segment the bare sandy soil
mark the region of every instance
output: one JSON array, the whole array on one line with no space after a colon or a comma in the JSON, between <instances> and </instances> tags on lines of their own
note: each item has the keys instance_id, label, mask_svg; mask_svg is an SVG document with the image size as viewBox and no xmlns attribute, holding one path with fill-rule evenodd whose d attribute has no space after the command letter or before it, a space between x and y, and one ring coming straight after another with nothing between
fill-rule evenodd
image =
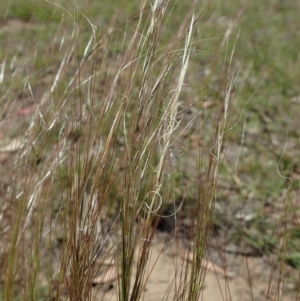
<instances>
[{"instance_id":1,"label":"bare sandy soil","mask_svg":"<svg viewBox=\"0 0 300 301\"><path fill-rule=\"evenodd\" d=\"M281 293L279 275L267 258L263 257L248 257L236 254L223 254L223 265L221 264L220 256L213 249L209 257L203 261L204 281L203 287L199 300L207 301L232 300L230 301L245 300L278 300ZM192 254L175 242L165 245L163 243L155 242L148 260L148 273L146 277L149 277L142 300L148 301L161 300L179 300L180 296L175 295L182 283L179 279L182 271L182 266L186 261L187 257L191 258ZM117 280L115 266L111 266L104 281L103 275L98 279L101 283L95 286L94 295L97 301L117 300L116 282ZM292 294L285 293L280 300L296 300ZM132 277L133 284L136 271L134 271ZM108 282L110 276L115 279ZM289 289L285 287L285 292Z\"/></svg>"}]
</instances>

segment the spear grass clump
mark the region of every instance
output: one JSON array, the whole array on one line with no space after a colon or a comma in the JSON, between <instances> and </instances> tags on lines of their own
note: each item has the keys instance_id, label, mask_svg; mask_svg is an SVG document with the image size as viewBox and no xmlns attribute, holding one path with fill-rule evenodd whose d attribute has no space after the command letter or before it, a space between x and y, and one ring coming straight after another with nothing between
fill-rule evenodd
<instances>
[{"instance_id":1,"label":"spear grass clump","mask_svg":"<svg viewBox=\"0 0 300 301\"><path fill-rule=\"evenodd\" d=\"M184 132L181 125L181 117L194 100L183 97L186 76L189 71L189 61L196 52L197 36L194 31L199 15L193 4L174 36L163 36L173 12L170 1L157 0L150 4L142 3L140 10L122 23L114 20L106 32L99 32L89 19L74 8L73 12L56 3L56 10L60 8L73 23L72 29L68 32L63 29L67 21L63 19L47 52L49 56L58 54L60 61L56 57L41 72L50 73L46 86L29 119L25 121L17 151L12 159L9 182L3 202L5 217L1 220L3 232L1 248L2 270L1 287L5 300L92 300L92 285L97 275L105 269L107 259L113 261L119 270L117 289L117 300L142 300L148 277L148 262L162 209L174 199L174 189L181 185L184 191L184 179L174 151ZM193 262L188 266L182 258L182 271L175 280L179 283L174 293L174 300L198 300L204 280L204 270L202 266L207 238L210 232L219 164L222 160L222 147L228 123L228 113L231 88L235 83L228 74L222 111L215 124L215 130L210 129L210 144L206 151L199 149L198 166L194 170L200 173L202 163L205 168L205 183L197 187L193 210L197 213L193 222ZM26 77L25 84L30 92L38 83L36 75ZM87 37L83 22L89 24L91 35ZM36 52L34 59L44 54ZM190 129L192 121L184 129Z\"/></svg>"}]
</instances>

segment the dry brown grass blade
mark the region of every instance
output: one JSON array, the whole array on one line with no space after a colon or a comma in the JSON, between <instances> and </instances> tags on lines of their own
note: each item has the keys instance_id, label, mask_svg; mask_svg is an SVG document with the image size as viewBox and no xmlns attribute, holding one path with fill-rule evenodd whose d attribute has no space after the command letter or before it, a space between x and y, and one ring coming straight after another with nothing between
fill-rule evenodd
<instances>
[{"instance_id":1,"label":"dry brown grass blade","mask_svg":"<svg viewBox=\"0 0 300 301\"><path fill-rule=\"evenodd\" d=\"M2 145L1 143L0 147L0 153L10 152L14 152L20 149L21 149L22 143L22 138L18 137L20 138L16 138L12 139L7 143Z\"/></svg>"}]
</instances>

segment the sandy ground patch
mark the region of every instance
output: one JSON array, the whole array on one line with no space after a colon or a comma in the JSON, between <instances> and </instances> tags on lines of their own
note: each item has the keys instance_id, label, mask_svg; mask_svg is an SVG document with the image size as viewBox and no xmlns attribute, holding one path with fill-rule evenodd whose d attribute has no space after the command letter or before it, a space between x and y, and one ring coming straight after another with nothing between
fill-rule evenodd
<instances>
[{"instance_id":1,"label":"sandy ground patch","mask_svg":"<svg viewBox=\"0 0 300 301\"><path fill-rule=\"evenodd\" d=\"M274 272L263 257L246 257L241 255L231 254L226 254L226 260L227 264L226 271L230 277L224 277L223 273L224 269L215 261L209 259L205 262L206 266L205 278L203 287L199 300L207 301L232 300L230 301L246 300L274 300L266 297L267 295L275 297L278 293L278 279ZM183 249L174 243L165 247L163 244L157 243L153 245L151 254L149 256L147 276L149 278L145 287L142 300L146 301L165 300L179 300L180 296L176 295L181 284L180 277L184 260L182 255ZM96 286L94 290L94 295L97 301L109 301L117 300L116 280L104 284ZM285 300L293 300L288 296L283 296ZM133 270L132 283L136 272L137 271ZM273 281L269 276L273 274ZM187 297L183 299L187 300Z\"/></svg>"}]
</instances>

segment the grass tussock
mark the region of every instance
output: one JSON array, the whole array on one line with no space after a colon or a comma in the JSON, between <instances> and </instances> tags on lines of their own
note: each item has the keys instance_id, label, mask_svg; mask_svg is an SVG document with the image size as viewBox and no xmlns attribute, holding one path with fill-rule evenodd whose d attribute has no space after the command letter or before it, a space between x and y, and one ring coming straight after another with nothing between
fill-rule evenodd
<instances>
[{"instance_id":1,"label":"grass tussock","mask_svg":"<svg viewBox=\"0 0 300 301\"><path fill-rule=\"evenodd\" d=\"M199 19L210 19L214 6L210 4L199 9L199 3L191 3L184 16L170 34L170 20L176 17L176 4L166 0L157 0L152 3L143 0L139 9L122 21L122 17L115 16L107 26L97 27L85 12L72 4L48 2L49 19L63 12L56 29L49 34L49 45L40 53L38 44L26 59L25 68L16 69L16 82L7 82L8 89L2 98L9 97L21 82L24 88L22 97L30 100L21 111L18 102L2 103L1 110L3 124L9 120L12 110L17 110L22 117L10 134L14 154L7 165L7 179L1 192L0 296L6 301L21 300L99 300L100 291L94 285L111 281L102 279L108 272L115 275L116 286L114 298L118 300L142 300L154 265L149 264L153 248L158 243L161 253L175 242L178 249L183 208L188 208L189 222L184 232L189 238L187 243L190 256L178 256L175 275L170 275L172 285L165 291L164 300L199 300L202 294L206 270L205 265L209 244L213 243L214 232L223 227L222 214L215 214L218 186L221 171L229 172L240 192L249 196L237 174L231 170L226 157L230 140L234 139L237 127L251 98L241 105L237 104L235 93L243 76L234 57L237 38L231 45L229 29L223 33L214 60L210 66L213 70L221 70L217 81L210 74L203 82L204 87L195 89L192 84L199 75L195 75L193 62L202 57ZM280 264L279 287L284 281L288 235L279 236L275 241L263 241L263 247L255 245L256 250L261 248L274 255L274 265ZM288 188L285 192L279 229L295 237L299 233L284 228L290 205ZM242 244L254 245L255 238L246 225L242 223L242 232L234 237ZM168 217L171 222L170 233L160 241L156 231ZM17 13L27 22L32 20L26 9L18 8ZM290 177L280 174L280 166L284 158L283 154L278 161L278 175L289 182ZM6 11L9 17L17 7L13 1ZM14 63L22 65L22 56L17 54ZM243 148L246 118L239 147ZM185 152L194 159L181 161ZM33 38L36 34L29 28L26 32ZM208 97L212 93L218 100L212 102ZM275 295L281 299L282 292L279 288ZM51 4L55 9L55 14L49 14ZM2 65L4 71L6 63L4 59ZM194 110L193 117L187 117ZM257 223L262 227L258 216Z\"/></svg>"}]
</instances>

